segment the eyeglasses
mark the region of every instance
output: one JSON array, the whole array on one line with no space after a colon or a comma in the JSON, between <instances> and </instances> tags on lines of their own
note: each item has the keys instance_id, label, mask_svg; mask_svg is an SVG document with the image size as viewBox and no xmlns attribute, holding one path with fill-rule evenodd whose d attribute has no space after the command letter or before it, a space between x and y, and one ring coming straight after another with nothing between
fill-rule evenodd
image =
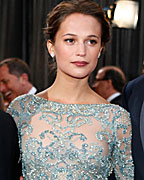
<instances>
[{"instance_id":1,"label":"eyeglasses","mask_svg":"<svg viewBox=\"0 0 144 180\"><path fill-rule=\"evenodd\" d=\"M109 79L95 79L95 82L101 81L105 81Z\"/></svg>"},{"instance_id":2,"label":"eyeglasses","mask_svg":"<svg viewBox=\"0 0 144 180\"><path fill-rule=\"evenodd\" d=\"M94 84L101 81L105 81L109 80L104 78L102 79L96 79L94 80Z\"/></svg>"}]
</instances>

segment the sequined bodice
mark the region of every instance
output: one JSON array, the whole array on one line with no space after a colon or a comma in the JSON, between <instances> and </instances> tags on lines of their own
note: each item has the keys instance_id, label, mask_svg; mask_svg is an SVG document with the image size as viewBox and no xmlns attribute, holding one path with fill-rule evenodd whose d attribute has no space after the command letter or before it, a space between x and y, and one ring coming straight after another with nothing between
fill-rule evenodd
<instances>
[{"instance_id":1,"label":"sequined bodice","mask_svg":"<svg viewBox=\"0 0 144 180\"><path fill-rule=\"evenodd\" d=\"M116 105L104 104L63 104L46 100L34 95L24 95L15 99L8 108L8 112L12 114L17 124L19 135L20 147L22 154L23 175L26 180L82 180L107 179L113 168L114 168L117 179L133 179L133 164L130 150L131 144L131 127L129 115L124 109Z\"/></svg>"}]
</instances>

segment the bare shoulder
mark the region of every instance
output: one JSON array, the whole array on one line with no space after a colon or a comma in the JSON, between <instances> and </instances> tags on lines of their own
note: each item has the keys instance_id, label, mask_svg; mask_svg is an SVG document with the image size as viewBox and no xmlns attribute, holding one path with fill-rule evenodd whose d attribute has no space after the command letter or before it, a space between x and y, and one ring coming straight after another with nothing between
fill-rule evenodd
<instances>
[{"instance_id":1,"label":"bare shoulder","mask_svg":"<svg viewBox=\"0 0 144 180\"><path fill-rule=\"evenodd\" d=\"M91 99L90 97L91 101L94 101L91 103L96 104L94 103L99 104L110 104L108 101L96 93L95 92L91 95Z\"/></svg>"},{"instance_id":2,"label":"bare shoulder","mask_svg":"<svg viewBox=\"0 0 144 180\"><path fill-rule=\"evenodd\" d=\"M35 95L39 97L40 97L44 99L47 99L48 97L47 89L45 90L40 92Z\"/></svg>"},{"instance_id":3,"label":"bare shoulder","mask_svg":"<svg viewBox=\"0 0 144 180\"><path fill-rule=\"evenodd\" d=\"M98 104L110 104L107 100L102 97L98 95L98 97L97 97L99 102L101 102Z\"/></svg>"}]
</instances>

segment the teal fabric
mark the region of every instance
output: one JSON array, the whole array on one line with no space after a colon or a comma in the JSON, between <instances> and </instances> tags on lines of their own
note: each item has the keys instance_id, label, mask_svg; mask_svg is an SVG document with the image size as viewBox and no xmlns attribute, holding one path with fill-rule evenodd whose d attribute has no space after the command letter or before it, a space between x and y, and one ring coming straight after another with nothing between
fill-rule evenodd
<instances>
[{"instance_id":1,"label":"teal fabric","mask_svg":"<svg viewBox=\"0 0 144 180\"><path fill-rule=\"evenodd\" d=\"M133 180L134 168L131 153L131 124L129 116L126 110L117 105L107 104L64 104L47 100L34 95L22 95L15 99L9 106L8 111L13 117L15 120L18 128L20 148L21 149L22 157L23 175L26 180L92 180L97 179L106 180L112 171L113 168L117 179L128 179Z\"/></svg>"}]
</instances>

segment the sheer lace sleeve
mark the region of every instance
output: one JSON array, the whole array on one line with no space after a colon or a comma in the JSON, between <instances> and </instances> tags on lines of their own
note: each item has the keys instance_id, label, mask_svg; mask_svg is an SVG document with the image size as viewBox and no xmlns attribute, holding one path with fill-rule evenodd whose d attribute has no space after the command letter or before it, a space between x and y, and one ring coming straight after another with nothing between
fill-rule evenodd
<instances>
[{"instance_id":1,"label":"sheer lace sleeve","mask_svg":"<svg viewBox=\"0 0 144 180\"><path fill-rule=\"evenodd\" d=\"M129 115L125 109L121 108L120 107L120 111L114 112L113 121L115 131L113 132L115 133L114 138L114 144L113 157L112 155L113 161L113 168L114 168L117 179L134 179L134 167L132 158L131 147L131 123Z\"/></svg>"},{"instance_id":2,"label":"sheer lace sleeve","mask_svg":"<svg viewBox=\"0 0 144 180\"><path fill-rule=\"evenodd\" d=\"M7 111L10 115L11 114L15 121L18 127L18 123L20 115L22 111L22 107L21 107L19 99L21 99L19 97L15 99L10 103L10 105L8 107Z\"/></svg>"},{"instance_id":3,"label":"sheer lace sleeve","mask_svg":"<svg viewBox=\"0 0 144 180\"><path fill-rule=\"evenodd\" d=\"M19 126L19 124L22 117L21 118L21 114L28 113L28 111L26 111L26 107L29 102L31 101L32 95L29 95L25 94L27 95L22 95L14 99L10 104L7 110L8 113L12 115L17 125L18 128Z\"/></svg>"}]
</instances>

